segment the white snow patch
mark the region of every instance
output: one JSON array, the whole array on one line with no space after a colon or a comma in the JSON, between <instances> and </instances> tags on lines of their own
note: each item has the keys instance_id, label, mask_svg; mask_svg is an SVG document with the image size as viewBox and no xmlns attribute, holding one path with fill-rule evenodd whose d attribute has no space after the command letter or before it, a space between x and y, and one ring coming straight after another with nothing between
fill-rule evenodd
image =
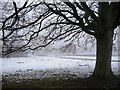
<instances>
[{"instance_id":1,"label":"white snow patch","mask_svg":"<svg viewBox=\"0 0 120 90\"><path fill-rule=\"evenodd\" d=\"M78 76L82 75L83 76L87 74L88 77L93 71L95 66L95 60L90 60L90 56L89 59L87 56L85 60L80 59L79 60L80 56L68 56L70 57L69 59L67 55L66 57L68 58L62 57L52 57L48 56L50 57L42 56L32 56L28 57L21 57L7 58L3 58L1 59L0 57L0 62L2 62L2 70L3 76L9 74L19 73L18 74L21 72L23 74L29 73L30 75L30 70L33 75L30 77L34 77L35 73L37 73L41 74L37 71L52 71L59 74L63 72L68 72L74 74ZM118 62L112 62L112 68L115 74L118 74ZM91 57L91 59L96 59L92 57ZM40 75L37 76L37 77L38 78ZM36 72L32 72L32 71L34 71ZM27 74L26 77L28 77ZM81 57L84 58L86 57ZM25 71L23 72L20 71Z\"/></svg>"}]
</instances>

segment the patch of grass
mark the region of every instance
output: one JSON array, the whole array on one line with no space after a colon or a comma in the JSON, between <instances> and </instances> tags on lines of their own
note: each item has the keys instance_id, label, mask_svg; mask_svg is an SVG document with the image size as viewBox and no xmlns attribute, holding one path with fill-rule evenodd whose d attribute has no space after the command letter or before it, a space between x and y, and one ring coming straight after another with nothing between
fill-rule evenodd
<instances>
[{"instance_id":1,"label":"patch of grass","mask_svg":"<svg viewBox=\"0 0 120 90\"><path fill-rule=\"evenodd\" d=\"M3 82L3 89L6 88L117 88L119 87L120 89L120 84L119 86L120 80L107 81L99 80L91 78L83 78L85 79L81 78L76 78L72 79L74 78L63 79L62 77L58 78L48 77L50 78L44 78L40 80L41 79L25 79L17 81L11 81Z\"/></svg>"},{"instance_id":2,"label":"patch of grass","mask_svg":"<svg viewBox=\"0 0 120 90\"><path fill-rule=\"evenodd\" d=\"M64 82L62 78L58 80L57 78L46 78L42 79L41 80L39 79L28 79L17 81L12 81L4 82L2 87L5 88L51 88L54 87L52 88L57 87L62 87L63 84L64 86L63 82Z\"/></svg>"}]
</instances>

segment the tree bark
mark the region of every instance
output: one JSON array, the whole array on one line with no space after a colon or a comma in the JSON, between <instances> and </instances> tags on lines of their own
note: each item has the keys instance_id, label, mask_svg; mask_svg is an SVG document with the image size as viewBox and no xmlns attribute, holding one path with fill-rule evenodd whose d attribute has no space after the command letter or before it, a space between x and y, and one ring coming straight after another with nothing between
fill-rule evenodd
<instances>
[{"instance_id":1,"label":"tree bark","mask_svg":"<svg viewBox=\"0 0 120 90\"><path fill-rule=\"evenodd\" d=\"M92 75L92 77L98 78L101 79L108 79L106 80L111 79L115 76L113 73L111 68L111 64L112 50L113 38L114 30L108 30L108 31L101 34L102 35L97 36L96 41L97 41L97 45L96 49L97 47L96 51L97 49L96 54L96 63L94 71Z\"/></svg>"}]
</instances>

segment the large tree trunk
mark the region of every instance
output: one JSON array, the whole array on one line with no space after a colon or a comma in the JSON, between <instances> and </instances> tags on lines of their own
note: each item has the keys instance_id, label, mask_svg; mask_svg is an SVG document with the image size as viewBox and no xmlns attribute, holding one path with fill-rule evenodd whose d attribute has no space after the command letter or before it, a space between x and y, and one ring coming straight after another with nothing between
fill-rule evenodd
<instances>
[{"instance_id":1,"label":"large tree trunk","mask_svg":"<svg viewBox=\"0 0 120 90\"><path fill-rule=\"evenodd\" d=\"M96 63L94 71L92 75L93 77L101 79L112 79L112 78L114 75L111 68L111 64L112 50L112 46L113 42L112 37L113 39L114 30L110 30L106 32L101 34L102 35L97 36L96 41L97 39L97 45L96 49L97 47L96 56Z\"/></svg>"}]
</instances>

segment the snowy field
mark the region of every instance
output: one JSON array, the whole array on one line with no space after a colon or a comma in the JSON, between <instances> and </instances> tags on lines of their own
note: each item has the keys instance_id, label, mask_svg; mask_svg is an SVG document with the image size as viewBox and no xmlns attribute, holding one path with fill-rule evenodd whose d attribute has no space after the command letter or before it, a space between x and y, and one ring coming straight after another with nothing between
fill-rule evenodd
<instances>
[{"instance_id":1,"label":"snowy field","mask_svg":"<svg viewBox=\"0 0 120 90\"><path fill-rule=\"evenodd\" d=\"M50 76L56 77L56 75L73 75L73 79L75 77L87 77L91 75L94 69L95 65L95 57L79 56L62 56L58 57L42 56L31 56L27 57L22 57L4 58L0 58L0 62L2 65L2 72L1 74L5 77L11 79L9 78L26 79L33 78L37 78L41 79L45 77L52 77ZM118 65L120 62L118 62L118 57L113 57L112 60L112 68L113 72L117 75L120 74L119 72L118 74L119 65Z\"/></svg>"}]
</instances>

